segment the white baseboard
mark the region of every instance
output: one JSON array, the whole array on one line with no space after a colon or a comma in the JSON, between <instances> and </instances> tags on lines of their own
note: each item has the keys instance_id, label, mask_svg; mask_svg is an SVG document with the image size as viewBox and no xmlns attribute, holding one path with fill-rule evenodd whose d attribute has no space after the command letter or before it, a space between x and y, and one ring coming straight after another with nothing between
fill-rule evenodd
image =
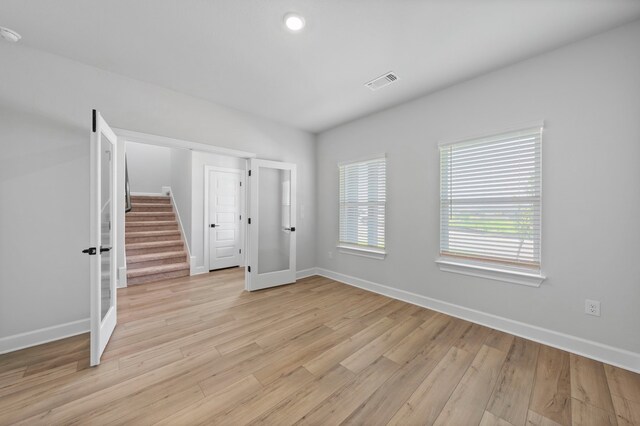
<instances>
[{"instance_id":1,"label":"white baseboard","mask_svg":"<svg viewBox=\"0 0 640 426\"><path fill-rule=\"evenodd\" d=\"M318 268L312 267L314 268L303 269L305 270L300 270L296 272L296 279L300 279L316 275L318 275Z\"/></svg>"},{"instance_id":2,"label":"white baseboard","mask_svg":"<svg viewBox=\"0 0 640 426\"><path fill-rule=\"evenodd\" d=\"M88 332L90 331L90 319L85 319L36 330L11 336L0 338L0 354L2 354L30 347L69 337Z\"/></svg>"},{"instance_id":3,"label":"white baseboard","mask_svg":"<svg viewBox=\"0 0 640 426\"><path fill-rule=\"evenodd\" d=\"M195 275L204 274L209 272L205 266L204 265L200 266L196 266L196 257L191 255L190 260L190 274L191 276Z\"/></svg>"},{"instance_id":4,"label":"white baseboard","mask_svg":"<svg viewBox=\"0 0 640 426\"><path fill-rule=\"evenodd\" d=\"M413 293L321 268L315 268L317 274L346 284L403 301L482 325L586 357L632 371L640 373L640 354L578 337L513 320Z\"/></svg>"},{"instance_id":5,"label":"white baseboard","mask_svg":"<svg viewBox=\"0 0 640 426\"><path fill-rule=\"evenodd\" d=\"M127 286L127 270L126 266L122 267L118 267L118 271L117 288L126 288Z\"/></svg>"}]
</instances>

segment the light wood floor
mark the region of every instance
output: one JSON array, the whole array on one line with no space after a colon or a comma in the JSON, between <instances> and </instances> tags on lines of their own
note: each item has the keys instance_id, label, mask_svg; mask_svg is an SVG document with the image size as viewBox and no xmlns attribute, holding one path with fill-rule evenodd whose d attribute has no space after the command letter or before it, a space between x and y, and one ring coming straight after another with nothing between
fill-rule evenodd
<instances>
[{"instance_id":1,"label":"light wood floor","mask_svg":"<svg viewBox=\"0 0 640 426\"><path fill-rule=\"evenodd\" d=\"M98 368L88 368L88 335L80 336L0 356L0 424L200 424L319 424L405 425L422 424L457 425L640 425L640 376L636 374L428 310L317 277L301 280L297 284L253 293L244 292L241 270L229 270L207 275L127 288L119 291L118 326Z\"/></svg>"}]
</instances>

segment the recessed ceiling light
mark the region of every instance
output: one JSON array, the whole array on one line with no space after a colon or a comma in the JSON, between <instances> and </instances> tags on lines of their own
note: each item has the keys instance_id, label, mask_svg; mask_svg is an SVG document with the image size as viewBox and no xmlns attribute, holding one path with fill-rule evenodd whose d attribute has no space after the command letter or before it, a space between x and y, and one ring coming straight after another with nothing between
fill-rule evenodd
<instances>
[{"instance_id":1,"label":"recessed ceiling light","mask_svg":"<svg viewBox=\"0 0 640 426\"><path fill-rule=\"evenodd\" d=\"M287 13L284 17L284 22L287 29L293 32L298 32L302 30L305 26L305 19L301 15L294 13Z\"/></svg>"},{"instance_id":2,"label":"recessed ceiling light","mask_svg":"<svg viewBox=\"0 0 640 426\"><path fill-rule=\"evenodd\" d=\"M16 32L10 29L4 27L0 27L0 36L4 39L10 42L18 42L21 38L21 36Z\"/></svg>"}]
</instances>

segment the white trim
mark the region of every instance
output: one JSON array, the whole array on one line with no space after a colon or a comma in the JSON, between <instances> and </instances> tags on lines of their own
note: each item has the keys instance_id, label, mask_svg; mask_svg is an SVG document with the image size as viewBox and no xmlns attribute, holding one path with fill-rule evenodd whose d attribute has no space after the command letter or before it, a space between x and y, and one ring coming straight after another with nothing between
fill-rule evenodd
<instances>
[{"instance_id":1,"label":"white trim","mask_svg":"<svg viewBox=\"0 0 640 426\"><path fill-rule=\"evenodd\" d=\"M336 246L339 252L346 254L364 257L380 260L384 260L387 254L386 250L378 250L374 248L363 247L359 247L348 245L343 244L339 244Z\"/></svg>"},{"instance_id":2,"label":"white trim","mask_svg":"<svg viewBox=\"0 0 640 426\"><path fill-rule=\"evenodd\" d=\"M599 361L632 371L640 373L640 354L589 340L517 321L424 296L354 277L317 267L317 274L349 285L370 291L459 318L524 338Z\"/></svg>"},{"instance_id":3,"label":"white trim","mask_svg":"<svg viewBox=\"0 0 640 426\"><path fill-rule=\"evenodd\" d=\"M318 275L318 272L316 267L312 267L307 269L296 271L296 279L301 279L313 276Z\"/></svg>"},{"instance_id":4,"label":"white trim","mask_svg":"<svg viewBox=\"0 0 640 426\"><path fill-rule=\"evenodd\" d=\"M118 275L117 288L125 288L128 286L127 281L127 268L128 267L124 266L118 268ZM125 255L125 260L126 258L126 253Z\"/></svg>"},{"instance_id":5,"label":"white trim","mask_svg":"<svg viewBox=\"0 0 640 426\"><path fill-rule=\"evenodd\" d=\"M204 274L209 272L204 265L202 266L196 266L196 256L191 256L190 259L190 276Z\"/></svg>"},{"instance_id":6,"label":"white trim","mask_svg":"<svg viewBox=\"0 0 640 426\"><path fill-rule=\"evenodd\" d=\"M167 189L173 209L175 210L176 217L178 222L180 231L184 244L186 248L187 255L191 261L191 257L192 258L190 249L184 228L181 219L178 208L175 202L175 199L173 195L171 187L167 186L168 187L163 187L163 191Z\"/></svg>"},{"instance_id":7,"label":"white trim","mask_svg":"<svg viewBox=\"0 0 640 426\"><path fill-rule=\"evenodd\" d=\"M497 267L492 265L484 264L475 264L475 263L443 258L437 258L436 262L441 271L454 273L512 283L538 288L546 278L541 272L527 272L513 269Z\"/></svg>"},{"instance_id":8,"label":"white trim","mask_svg":"<svg viewBox=\"0 0 640 426\"><path fill-rule=\"evenodd\" d=\"M90 318L74 321L54 326L39 329L6 337L0 338L0 354L7 353L34 346L66 338L80 334L90 332Z\"/></svg>"},{"instance_id":9,"label":"white trim","mask_svg":"<svg viewBox=\"0 0 640 426\"><path fill-rule=\"evenodd\" d=\"M151 196L156 197L165 196L167 195L161 192L156 193L154 192L131 192L130 195L133 196Z\"/></svg>"},{"instance_id":10,"label":"white trim","mask_svg":"<svg viewBox=\"0 0 640 426\"><path fill-rule=\"evenodd\" d=\"M541 134L544 130L544 120L539 120L527 122L516 125L490 130L488 129L469 136L453 140L445 140L438 142L438 147L443 147L475 140L476 139L483 139L501 135L502 134L516 132L536 128L541 128Z\"/></svg>"},{"instance_id":11,"label":"white trim","mask_svg":"<svg viewBox=\"0 0 640 426\"><path fill-rule=\"evenodd\" d=\"M113 131L119 136L125 139L125 141L182 149L186 149L206 152L236 157L247 158L255 158L257 154L249 152L220 147L204 143L193 142L179 139L127 130L113 127Z\"/></svg>"},{"instance_id":12,"label":"white trim","mask_svg":"<svg viewBox=\"0 0 640 426\"><path fill-rule=\"evenodd\" d=\"M378 154L374 154L368 155L354 159L338 162L337 166L339 167L348 165L356 163L371 161L383 158L386 159L386 153L376 153Z\"/></svg>"}]
</instances>

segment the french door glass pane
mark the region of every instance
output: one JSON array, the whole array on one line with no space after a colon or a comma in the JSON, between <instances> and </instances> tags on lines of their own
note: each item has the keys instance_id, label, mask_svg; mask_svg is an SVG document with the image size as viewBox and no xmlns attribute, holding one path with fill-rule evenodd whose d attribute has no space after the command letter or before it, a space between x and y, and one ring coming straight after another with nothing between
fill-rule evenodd
<instances>
[{"instance_id":1,"label":"french door glass pane","mask_svg":"<svg viewBox=\"0 0 640 426\"><path fill-rule=\"evenodd\" d=\"M291 235L289 230L290 226L291 196L291 174L289 170L284 170L261 167L259 171L258 206L259 211L258 252L258 274L287 270L290 268L290 243Z\"/></svg>"},{"instance_id":2,"label":"french door glass pane","mask_svg":"<svg viewBox=\"0 0 640 426\"><path fill-rule=\"evenodd\" d=\"M111 189L111 161L112 155L111 144L107 142L107 138L103 135L102 140L103 142L100 156L101 166L101 247L112 247L112 236L111 225L112 221L111 214L111 199L113 187ZM101 260L101 320L103 320L113 303L113 295L111 289L111 270L112 252L108 251L100 254Z\"/></svg>"}]
</instances>

